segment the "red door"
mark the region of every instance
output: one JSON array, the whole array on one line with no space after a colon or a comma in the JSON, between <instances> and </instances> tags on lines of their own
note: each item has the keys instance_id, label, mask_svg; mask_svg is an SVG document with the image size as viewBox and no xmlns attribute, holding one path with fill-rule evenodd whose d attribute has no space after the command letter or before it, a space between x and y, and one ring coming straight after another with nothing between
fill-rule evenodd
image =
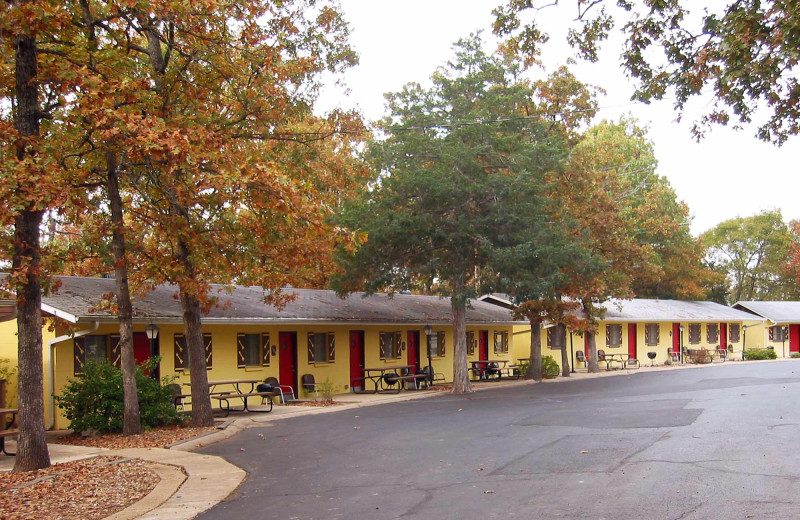
<instances>
[{"instance_id":1,"label":"red door","mask_svg":"<svg viewBox=\"0 0 800 520\"><path fill-rule=\"evenodd\" d=\"M145 333L138 332L133 334L133 343L135 364L140 365L151 357L151 350L150 341ZM154 354L158 354L157 343L157 338L156 340L156 345Z\"/></svg>"},{"instance_id":2,"label":"red door","mask_svg":"<svg viewBox=\"0 0 800 520\"><path fill-rule=\"evenodd\" d=\"M789 324L789 331L790 353L795 352L800 352L800 324Z\"/></svg>"},{"instance_id":3,"label":"red door","mask_svg":"<svg viewBox=\"0 0 800 520\"><path fill-rule=\"evenodd\" d=\"M679 323L673 323L672 326L673 350L673 354L680 354L680 349L682 345L681 340L681 332Z\"/></svg>"},{"instance_id":4,"label":"red door","mask_svg":"<svg viewBox=\"0 0 800 520\"><path fill-rule=\"evenodd\" d=\"M628 353L630 359L638 359L637 352L637 324L631 322L628 326Z\"/></svg>"},{"instance_id":5,"label":"red door","mask_svg":"<svg viewBox=\"0 0 800 520\"><path fill-rule=\"evenodd\" d=\"M351 386L361 387L363 390L363 381L355 381L362 378L363 378L364 356L364 331L350 331L350 372Z\"/></svg>"},{"instance_id":6,"label":"red door","mask_svg":"<svg viewBox=\"0 0 800 520\"><path fill-rule=\"evenodd\" d=\"M585 333L583 334L584 340L584 352L585 358L588 363L589 357L589 333Z\"/></svg>"},{"instance_id":7,"label":"red door","mask_svg":"<svg viewBox=\"0 0 800 520\"><path fill-rule=\"evenodd\" d=\"M295 332L279 332L279 381L281 385L291 385L296 395L298 395L297 374L297 336Z\"/></svg>"},{"instance_id":8,"label":"red door","mask_svg":"<svg viewBox=\"0 0 800 520\"><path fill-rule=\"evenodd\" d=\"M420 368L419 331L408 331L407 336L407 364L414 367L413 370L415 374Z\"/></svg>"},{"instance_id":9,"label":"red door","mask_svg":"<svg viewBox=\"0 0 800 520\"><path fill-rule=\"evenodd\" d=\"M720 331L720 349L727 349L727 340L728 342L727 333L727 323L720 323L719 327Z\"/></svg>"},{"instance_id":10,"label":"red door","mask_svg":"<svg viewBox=\"0 0 800 520\"><path fill-rule=\"evenodd\" d=\"M479 333L479 346L478 361L485 361L489 359L489 332L482 329Z\"/></svg>"}]
</instances>

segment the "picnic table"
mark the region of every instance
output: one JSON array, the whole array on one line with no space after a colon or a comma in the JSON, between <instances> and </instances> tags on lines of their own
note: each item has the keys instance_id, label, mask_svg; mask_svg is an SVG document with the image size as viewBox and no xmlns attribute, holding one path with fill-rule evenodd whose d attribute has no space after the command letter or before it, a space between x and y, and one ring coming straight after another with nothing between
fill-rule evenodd
<instances>
[{"instance_id":1,"label":"picnic table","mask_svg":"<svg viewBox=\"0 0 800 520\"><path fill-rule=\"evenodd\" d=\"M267 413L272 411L273 405L272 398L273 392L260 392L255 390L255 385L262 381L258 379L232 379L226 380L208 381L209 394L212 399L219 401L220 409L224 411L227 418L231 410L230 403L230 399L238 399L242 400L243 405L240 411L249 412ZM268 404L268 409L250 409L248 403L248 399L254 397L261 398L263 403L265 399ZM232 390L217 390L217 387L225 387L230 386ZM189 385L192 383L185 383L184 384Z\"/></svg>"},{"instance_id":2,"label":"picnic table","mask_svg":"<svg viewBox=\"0 0 800 520\"><path fill-rule=\"evenodd\" d=\"M626 353L605 353L604 360L607 365L607 370L611 370L611 364L614 362L620 362L622 369L626 368L628 360L630 359L630 354Z\"/></svg>"},{"instance_id":3,"label":"picnic table","mask_svg":"<svg viewBox=\"0 0 800 520\"><path fill-rule=\"evenodd\" d=\"M19 433L17 429L12 429L12 425L14 424L15 417L19 410L15 408L0 408L0 425L2 428L0 431L0 452L10 456L16 455L17 454L8 452L5 446L5 438L8 437L15 436ZM7 422L5 419L6 415L11 415L11 420Z\"/></svg>"},{"instance_id":4,"label":"picnic table","mask_svg":"<svg viewBox=\"0 0 800 520\"><path fill-rule=\"evenodd\" d=\"M491 376L496 376L496 380L500 380L503 376L518 379L520 366L516 364L509 365L509 360L476 360L470 362L472 366L471 370L478 378L478 380L490 380Z\"/></svg>"},{"instance_id":5,"label":"picnic table","mask_svg":"<svg viewBox=\"0 0 800 520\"><path fill-rule=\"evenodd\" d=\"M369 380L373 383L374 389L373 393L384 392L390 392L399 393L402 389L406 387L407 383L412 381L417 382L425 380L427 376L423 374L410 374L415 367L412 365L389 365L385 366L363 368L364 380Z\"/></svg>"}]
</instances>

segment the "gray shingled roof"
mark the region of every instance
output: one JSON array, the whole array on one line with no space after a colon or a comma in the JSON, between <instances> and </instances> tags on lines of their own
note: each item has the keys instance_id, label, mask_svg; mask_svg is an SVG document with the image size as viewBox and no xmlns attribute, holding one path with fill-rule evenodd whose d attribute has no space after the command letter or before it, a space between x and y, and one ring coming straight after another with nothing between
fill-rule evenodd
<instances>
[{"instance_id":1,"label":"gray shingled roof","mask_svg":"<svg viewBox=\"0 0 800 520\"><path fill-rule=\"evenodd\" d=\"M264 302L264 292L261 288L237 286L229 293L226 286L213 285L211 290L219 299L220 306L214 308L203 319L203 323L316 323L435 324L450 324L452 319L449 300L433 296L397 294L392 296L381 294L364 297L363 293L354 293L343 299L330 290L284 289L285 293L296 296L280 311ZM58 292L43 298L43 309L71 321L111 321L117 319L109 310L96 310L105 295L116 293L114 279L70 277L57 277L62 282ZM134 322L181 322L182 314L175 286L161 285L143 297L134 299ZM467 312L467 322L471 324L515 324L510 311L487 303L473 300Z\"/></svg>"},{"instance_id":2,"label":"gray shingled roof","mask_svg":"<svg viewBox=\"0 0 800 520\"><path fill-rule=\"evenodd\" d=\"M800 302L794 301L741 301L736 303L733 307L744 311L748 311L771 321L776 324L800 323Z\"/></svg>"},{"instance_id":3,"label":"gray shingled roof","mask_svg":"<svg viewBox=\"0 0 800 520\"><path fill-rule=\"evenodd\" d=\"M667 322L715 322L764 321L752 314L713 302L705 301L687 301L648 299L635 299L633 300L616 300L603 304L607 310L605 321Z\"/></svg>"}]
</instances>

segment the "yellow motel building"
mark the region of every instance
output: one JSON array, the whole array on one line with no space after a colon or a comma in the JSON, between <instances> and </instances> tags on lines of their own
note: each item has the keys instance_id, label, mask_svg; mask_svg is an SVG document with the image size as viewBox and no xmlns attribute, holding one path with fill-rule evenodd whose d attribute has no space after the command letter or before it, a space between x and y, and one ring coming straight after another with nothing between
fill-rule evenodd
<instances>
[{"instance_id":1,"label":"yellow motel building","mask_svg":"<svg viewBox=\"0 0 800 520\"><path fill-rule=\"evenodd\" d=\"M750 313L765 320L745 330L745 339L747 348L758 349L762 348L774 350L778 357L789 357L794 353L800 353L800 302L790 301L740 301L733 305L734 308Z\"/></svg>"},{"instance_id":2,"label":"yellow motel building","mask_svg":"<svg viewBox=\"0 0 800 520\"><path fill-rule=\"evenodd\" d=\"M202 320L209 380L278 378L281 384L292 386L297 395L303 396L302 375L311 374L317 383L329 380L338 392L357 390L363 385L364 368L407 365L417 369L427 366L427 350L430 343L433 370L452 381L453 347L452 316L449 299L407 294L365 296L358 292L341 299L331 290L284 289L293 299L281 310L266 304L262 288L235 286L212 286L212 292L220 301ZM46 327L43 347L47 427L61 429L69 426L52 401L68 380L81 372L83 365L90 360L119 364L119 329L116 317L102 300L115 292L114 279L78 277L59 277L59 292L43 297L42 310L56 322L52 332ZM161 285L142 297L134 297L134 356L139 363L154 353L161 356L160 377L176 375L178 384L188 383L190 379L181 310L175 286ZM513 360L512 330L515 323L509 310L474 300L466 315L469 359ZM16 321L9 319L0 323L0 357L17 363Z\"/></svg>"},{"instance_id":3,"label":"yellow motel building","mask_svg":"<svg viewBox=\"0 0 800 520\"><path fill-rule=\"evenodd\" d=\"M758 348L758 344L751 344L751 336L757 335L752 331L763 326L764 318L749 312L708 301L686 301L651 299L634 299L630 300L614 300L604 303L605 315L600 321L595 340L597 350L609 354L623 354L628 358L637 360L639 364L659 364L681 360L686 349L726 350L728 359L742 359L743 348ZM545 324L541 332L542 355L551 355L561 367L561 348L567 349L574 368L583 368L588 358L588 347L585 336L573 331L567 331L565 337L559 337L558 328ZM518 359L530 357L530 326L514 328L514 357ZM482 301L504 307L511 306L510 298L502 295L482 296Z\"/></svg>"}]
</instances>

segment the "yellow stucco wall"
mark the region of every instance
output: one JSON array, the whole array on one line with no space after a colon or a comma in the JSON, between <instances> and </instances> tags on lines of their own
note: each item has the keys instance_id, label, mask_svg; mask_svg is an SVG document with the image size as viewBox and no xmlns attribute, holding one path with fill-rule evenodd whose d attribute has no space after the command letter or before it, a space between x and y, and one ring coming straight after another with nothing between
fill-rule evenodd
<instances>
[{"instance_id":1,"label":"yellow stucco wall","mask_svg":"<svg viewBox=\"0 0 800 520\"><path fill-rule=\"evenodd\" d=\"M651 364L647 354L650 350L656 353L655 364L664 364L667 360L673 344L672 330L673 322L663 322L658 324L659 331L658 344L648 346L645 341L645 322L637 324L637 357L642 366ZM629 331L627 322L601 322L595 338L597 350L604 350L607 354L628 352ZM525 326L514 327L514 358L518 359L530 356L530 328ZM701 339L699 343L689 344L689 322L680 322L684 327L682 344L685 348L694 349L706 348L712 350L718 348L719 341L710 344L707 340L707 322L701 323ZM607 325L618 324L622 326L622 340L619 346L614 347L607 345ZM747 348L757 348L758 339L767 337L763 327L750 326L747 331ZM561 367L561 352L557 349L552 349L547 346L547 330L542 328L541 335L542 355L551 355ZM583 335L571 332L566 337L566 349L570 351L570 340L572 340L572 353L585 349ZM732 342L730 338L730 322L728 326L728 343L732 345L732 359L741 359L743 333L740 322L732 322L740 325L740 335L738 341ZM575 360L575 369L585 368L584 364ZM776 347L776 352L781 355L779 342ZM788 356L788 340L785 348ZM601 368L605 368L605 363L601 363Z\"/></svg>"},{"instance_id":2,"label":"yellow stucco wall","mask_svg":"<svg viewBox=\"0 0 800 520\"><path fill-rule=\"evenodd\" d=\"M268 333L270 337L270 345L278 346L279 332L295 332L297 336L297 370L298 380L305 374L313 374L318 384L328 378L333 384L337 393L348 392L350 387L350 330L364 331L365 368L407 364L408 349L403 350L399 359L380 359L379 332L401 331L403 343L407 341L407 331L419 331L420 341L420 366L427 366L426 339L422 327L408 327L367 325L294 326L230 325L204 325L203 332L212 334L212 364L207 374L209 380L247 379L262 380L269 376L279 378L280 350L276 348L276 355L271 356L269 366L237 367L237 333L259 334ZM190 382L190 370L175 370L174 357L174 335L183 333L183 325L159 325L159 347L162 358L161 367L161 377L177 375L176 382L182 384ZM489 339L489 359L512 360L513 346L510 327L468 327L467 331L473 331L477 335L479 330L487 330ZM335 361L323 363L309 363L307 352L307 336L309 332L335 333ZM73 352L74 346L73 339L58 344L56 348L56 395L74 374ZM450 327L434 326L433 332L445 331L445 355L432 358L434 372L443 374L446 380L452 380L453 368L453 335ZM509 352L494 353L494 334L497 330L509 332ZM59 429L68 428L68 423L60 412L56 409L55 427ZM119 329L113 325L102 325L94 334L115 334ZM133 332L144 332L144 326L136 325ZM468 359L478 359L478 348ZM301 390L301 398L306 394Z\"/></svg>"}]
</instances>

